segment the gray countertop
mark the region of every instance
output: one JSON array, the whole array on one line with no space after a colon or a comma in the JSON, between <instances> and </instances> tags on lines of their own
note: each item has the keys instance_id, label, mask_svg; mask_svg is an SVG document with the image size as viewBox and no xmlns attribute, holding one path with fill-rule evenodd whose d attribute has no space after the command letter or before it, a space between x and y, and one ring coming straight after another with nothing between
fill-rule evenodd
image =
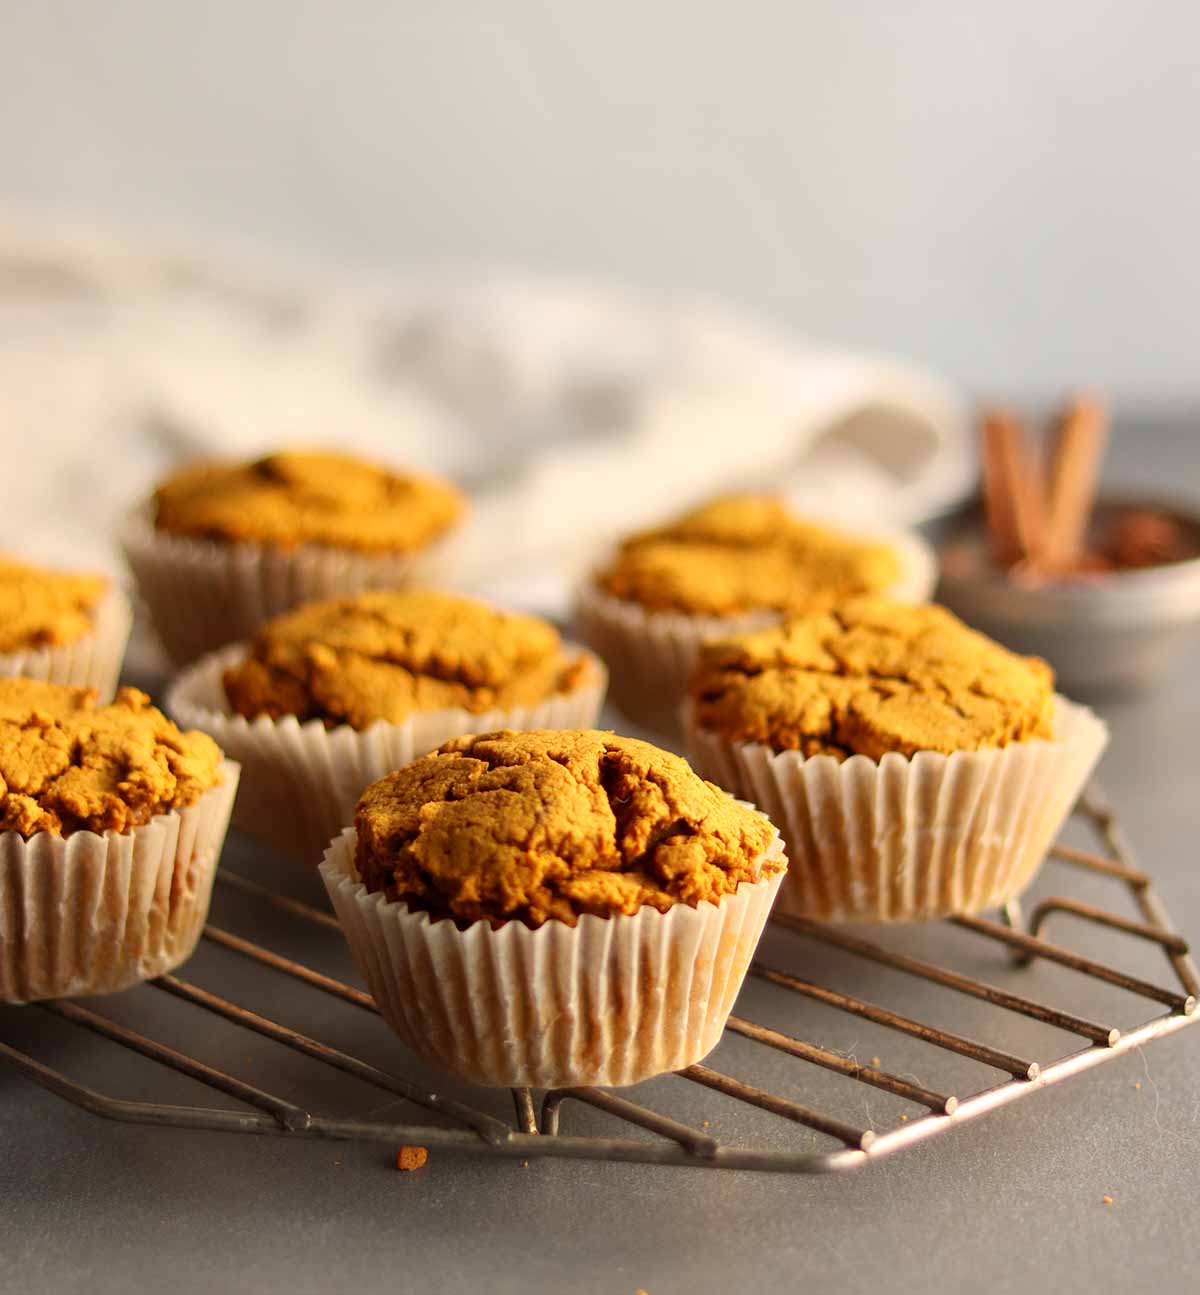
<instances>
[{"instance_id":1,"label":"gray countertop","mask_svg":"<svg viewBox=\"0 0 1200 1295\"><path fill-rule=\"evenodd\" d=\"M386 1147L119 1125L91 1116L0 1066L0 1288L33 1292L158 1290L427 1291L690 1293L801 1288L880 1291L1152 1288L1164 1294L1196 1289L1194 1224L1200 1191L1200 1028L1190 1029L862 1170L843 1175L791 1176L564 1161L512 1162L435 1149L423 1171L400 1175ZM1113 737L1099 775L1179 930L1200 937L1200 777L1194 742L1200 730L1199 648L1153 694L1102 703ZM100 1010L327 1113L413 1120L413 1109L144 987L100 1003ZM0 1036L108 1094L193 1104L220 1102L201 1088L33 1008L0 1010ZM207 945L186 969L187 977L387 1066L408 1064L379 1023ZM775 950L814 975L840 975L842 986L1011 1049L1051 1058L1079 1045L1020 1018L1004 1020L913 981L897 990L798 942ZM942 925L897 936L907 950L948 958L985 979L1065 992L1076 1010L1122 1023L1152 1016L1146 1005L1040 965L1022 971ZM1200 438L1178 425L1118 437L1108 470L1114 480L1200 496ZM791 1026L861 1059L883 1053L888 1067L920 1076L960 1073L907 1041L802 1002L789 1005ZM846 1117L887 1125L910 1106L783 1058L760 1063L762 1078L799 1101L842 1103ZM239 896L219 893L214 910L222 922L347 979L353 975L336 933L305 934ZM811 1135L750 1117L676 1078L647 1085L644 1096L734 1142L783 1137L801 1147ZM1163 960L1063 921L1056 938L1169 984ZM235 839L226 858L237 869L316 900L313 879ZM1120 903L1106 882L1067 878L1051 864L1040 885ZM563 1128L623 1134L598 1113L571 1107ZM720 1047L725 1069L751 1064L733 1041ZM978 1068L960 1072L967 1091L986 1077ZM751 985L749 1008L777 1010Z\"/></svg>"}]
</instances>

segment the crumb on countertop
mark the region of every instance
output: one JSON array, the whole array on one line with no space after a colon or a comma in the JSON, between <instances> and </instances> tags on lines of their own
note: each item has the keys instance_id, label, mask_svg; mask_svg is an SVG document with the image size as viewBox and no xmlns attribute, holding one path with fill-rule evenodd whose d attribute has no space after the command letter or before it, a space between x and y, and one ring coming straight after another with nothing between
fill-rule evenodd
<instances>
[{"instance_id":1,"label":"crumb on countertop","mask_svg":"<svg viewBox=\"0 0 1200 1295\"><path fill-rule=\"evenodd\" d=\"M396 1158L396 1168L402 1171L409 1172L421 1169L428 1161L428 1150L422 1146L405 1146L401 1147Z\"/></svg>"}]
</instances>

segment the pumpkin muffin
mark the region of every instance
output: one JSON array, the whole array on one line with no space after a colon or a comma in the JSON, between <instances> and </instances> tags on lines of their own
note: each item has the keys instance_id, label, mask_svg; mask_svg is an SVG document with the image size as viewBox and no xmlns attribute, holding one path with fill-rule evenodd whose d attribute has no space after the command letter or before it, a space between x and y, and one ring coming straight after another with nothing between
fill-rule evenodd
<instances>
[{"instance_id":1,"label":"pumpkin muffin","mask_svg":"<svg viewBox=\"0 0 1200 1295\"><path fill-rule=\"evenodd\" d=\"M1002 746L1032 738L1053 738L1054 680L1052 668L1039 658L1018 656L971 629L940 605L906 606L883 601L857 600L831 611L795 619L734 640L716 640L702 646L690 686L696 722L732 742L751 741L810 755L829 754L840 760L858 752L878 761L889 751L912 757L920 751L952 752Z\"/></svg>"},{"instance_id":2,"label":"pumpkin muffin","mask_svg":"<svg viewBox=\"0 0 1200 1295\"><path fill-rule=\"evenodd\" d=\"M410 1048L459 1076L492 1085L628 1084L693 1063L716 1045L786 867L776 832L764 817L698 777L683 759L643 742L605 732L575 731L479 734L454 740L367 788L358 805L354 825L328 848L321 871L345 933L384 1016Z\"/></svg>"},{"instance_id":3,"label":"pumpkin muffin","mask_svg":"<svg viewBox=\"0 0 1200 1295\"><path fill-rule=\"evenodd\" d=\"M345 723L362 730L378 720L400 723L415 712L460 708L475 714L535 704L554 694L571 692L595 671L590 655L564 649L555 627L540 618L497 610L481 602L442 591L414 590L374 591L335 601L308 605L270 621L256 636L245 659L225 672L223 683L233 712L248 717L294 715L300 720L319 719L328 727Z\"/></svg>"},{"instance_id":4,"label":"pumpkin muffin","mask_svg":"<svg viewBox=\"0 0 1200 1295\"><path fill-rule=\"evenodd\" d=\"M193 803L217 782L222 755L215 742L202 732L183 733L136 689L122 688L111 705L97 706L91 691L22 679L0 679L0 831L15 831L27 837L42 831L61 836L78 831L123 832L144 824L152 817Z\"/></svg>"},{"instance_id":5,"label":"pumpkin muffin","mask_svg":"<svg viewBox=\"0 0 1200 1295\"><path fill-rule=\"evenodd\" d=\"M158 486L148 505L130 516L121 535L125 551L164 645L175 662L184 662L224 643L248 637L267 619L304 602L378 588L392 588L437 575L445 562L447 541L462 519L466 507L462 494L446 481L400 472L336 451L284 449L250 462L209 462L187 467Z\"/></svg>"},{"instance_id":6,"label":"pumpkin muffin","mask_svg":"<svg viewBox=\"0 0 1200 1295\"><path fill-rule=\"evenodd\" d=\"M753 795L783 831L793 865L780 902L783 909L822 919L899 920L979 911L1011 900L1030 883L1107 742L1106 729L1095 716L1054 693L1053 671L1043 660L1013 654L937 606L910 606L879 599L857 599L829 611L791 618L778 626L703 644L690 684L686 723L689 751L698 768L739 795Z\"/></svg>"},{"instance_id":7,"label":"pumpkin muffin","mask_svg":"<svg viewBox=\"0 0 1200 1295\"><path fill-rule=\"evenodd\" d=\"M574 926L582 914L631 915L646 904L664 913L677 903L718 902L745 881L759 880L762 855L773 834L768 821L699 778L680 757L637 740L593 730L561 733L501 733L457 739L367 788L356 809L356 866L366 888L432 914L466 922L520 920L534 928L551 919Z\"/></svg>"},{"instance_id":8,"label":"pumpkin muffin","mask_svg":"<svg viewBox=\"0 0 1200 1295\"><path fill-rule=\"evenodd\" d=\"M733 616L765 611L783 613L823 609L856 595L884 590L902 578L901 556L892 545L863 540L801 520L790 513L781 500L768 496L743 495L719 498L658 529L635 535L624 542L610 563L596 574L596 584L607 593L651 611L674 611L690 615Z\"/></svg>"},{"instance_id":9,"label":"pumpkin muffin","mask_svg":"<svg viewBox=\"0 0 1200 1295\"><path fill-rule=\"evenodd\" d=\"M92 573L65 572L34 565L0 554L0 677L26 677L95 688L106 696L113 694L131 624L127 601L105 576Z\"/></svg>"},{"instance_id":10,"label":"pumpkin muffin","mask_svg":"<svg viewBox=\"0 0 1200 1295\"><path fill-rule=\"evenodd\" d=\"M411 552L426 545L460 519L464 506L462 495L450 485L434 479L399 473L336 451L283 450L248 463L206 463L186 468L160 485L153 495L154 526L170 534L229 543L249 542L286 548L314 545L371 552Z\"/></svg>"},{"instance_id":11,"label":"pumpkin muffin","mask_svg":"<svg viewBox=\"0 0 1200 1295\"><path fill-rule=\"evenodd\" d=\"M112 704L98 706L92 691L32 680L0 678L0 1002L16 1002L55 996L110 992L171 969L191 954L203 926L219 853L237 783L237 769L204 733L182 732L135 689L121 688Z\"/></svg>"},{"instance_id":12,"label":"pumpkin muffin","mask_svg":"<svg viewBox=\"0 0 1200 1295\"><path fill-rule=\"evenodd\" d=\"M167 706L180 723L205 729L242 762L244 792L237 811L237 826L313 865L329 840L352 821L356 800L366 785L454 736L497 728L577 727L595 722L603 699L607 672L592 652L564 643L553 626L539 618L503 611L468 597L427 589L379 591L304 606L267 622L248 647L235 646L201 659L168 689Z\"/></svg>"},{"instance_id":13,"label":"pumpkin muffin","mask_svg":"<svg viewBox=\"0 0 1200 1295\"><path fill-rule=\"evenodd\" d=\"M110 585L103 576L61 572L28 565L0 553L0 653L70 643L92 630L97 606Z\"/></svg>"},{"instance_id":14,"label":"pumpkin muffin","mask_svg":"<svg viewBox=\"0 0 1200 1295\"><path fill-rule=\"evenodd\" d=\"M631 536L586 583L576 602L581 637L596 647L613 669L615 698L634 719L672 731L698 645L705 637L730 634L777 622L787 615L828 609L856 596L885 591L899 598L921 601L931 592L935 569L928 548L910 536L894 535L882 540L855 536L797 518L779 498L762 495L734 495L716 499L662 527Z\"/></svg>"}]
</instances>

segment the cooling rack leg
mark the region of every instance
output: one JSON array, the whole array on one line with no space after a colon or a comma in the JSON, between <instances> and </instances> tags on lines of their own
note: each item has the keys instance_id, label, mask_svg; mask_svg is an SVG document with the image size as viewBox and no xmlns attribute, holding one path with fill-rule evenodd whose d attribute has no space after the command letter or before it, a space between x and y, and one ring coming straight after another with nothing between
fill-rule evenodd
<instances>
[{"instance_id":1,"label":"cooling rack leg","mask_svg":"<svg viewBox=\"0 0 1200 1295\"><path fill-rule=\"evenodd\" d=\"M1013 930L1025 930L1023 911L1019 899L1014 898L1007 901L1002 905L1000 912L1002 921Z\"/></svg>"},{"instance_id":2,"label":"cooling rack leg","mask_svg":"<svg viewBox=\"0 0 1200 1295\"><path fill-rule=\"evenodd\" d=\"M1026 930L1024 914L1019 898L1014 898L1005 902L1000 909L1000 916L1002 923L1011 929L1022 932ZM1017 949L1010 949L1010 959L1017 965L1024 965L1032 960L1028 955Z\"/></svg>"},{"instance_id":3,"label":"cooling rack leg","mask_svg":"<svg viewBox=\"0 0 1200 1295\"><path fill-rule=\"evenodd\" d=\"M538 1134L538 1123L531 1091L528 1087L511 1089L515 1107L518 1126L521 1132L531 1134Z\"/></svg>"},{"instance_id":4,"label":"cooling rack leg","mask_svg":"<svg viewBox=\"0 0 1200 1295\"><path fill-rule=\"evenodd\" d=\"M565 1091L559 1090L552 1090L545 1093L543 1100L541 1122L541 1132L544 1136L553 1137L558 1135L559 1128L561 1104L567 1095Z\"/></svg>"}]
</instances>

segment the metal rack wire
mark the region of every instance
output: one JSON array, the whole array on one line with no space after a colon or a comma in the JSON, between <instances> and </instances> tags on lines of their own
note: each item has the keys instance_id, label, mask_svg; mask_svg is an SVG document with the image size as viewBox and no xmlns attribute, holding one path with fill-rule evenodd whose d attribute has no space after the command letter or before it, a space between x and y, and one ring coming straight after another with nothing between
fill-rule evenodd
<instances>
[{"instance_id":1,"label":"metal rack wire","mask_svg":"<svg viewBox=\"0 0 1200 1295\"><path fill-rule=\"evenodd\" d=\"M834 987L809 980L759 960L750 975L762 983L928 1045L931 1057L953 1053L1005 1075L1003 1081L963 1096L919 1081L735 1014L726 1032L757 1045L917 1104L925 1113L885 1129L866 1128L701 1064L679 1072L681 1078L777 1118L811 1129L836 1144L821 1150L726 1145L709 1133L614 1092L583 1088L549 1091L537 1102L529 1089L515 1089L512 1123L329 1045L174 975L160 977L152 987L438 1115L443 1124L401 1124L322 1116L72 1001L41 1003L40 1010L95 1033L235 1099L248 1109L192 1107L123 1099L97 1092L0 1039L0 1057L49 1090L86 1110L113 1120L233 1132L432 1146L512 1158L557 1157L789 1172L848 1170L942 1133L1192 1024L1197 1018L1198 975L1184 939L1170 929L1168 917L1109 808L1094 790L1076 810L1097 832L1104 854L1058 845L1052 854L1061 864L1124 884L1141 916L1136 920L1069 896L1053 896L1036 905L1026 927L1015 904L996 922L977 917L951 919L955 928L1008 950L1017 964L1043 959L1166 1008L1125 1031L840 930L788 917L775 917L776 926L857 960L935 985L1070 1034L1086 1046L1046 1061L1016 1054L905 1015ZM1159 947L1173 972L1177 988L1151 983L1042 938L1043 926L1056 914ZM377 1012L368 993L210 923L205 939L364 1013ZM218 882L301 923L337 928L330 915L223 869ZM654 1137L605 1137L562 1132L564 1104L582 1103Z\"/></svg>"}]
</instances>

